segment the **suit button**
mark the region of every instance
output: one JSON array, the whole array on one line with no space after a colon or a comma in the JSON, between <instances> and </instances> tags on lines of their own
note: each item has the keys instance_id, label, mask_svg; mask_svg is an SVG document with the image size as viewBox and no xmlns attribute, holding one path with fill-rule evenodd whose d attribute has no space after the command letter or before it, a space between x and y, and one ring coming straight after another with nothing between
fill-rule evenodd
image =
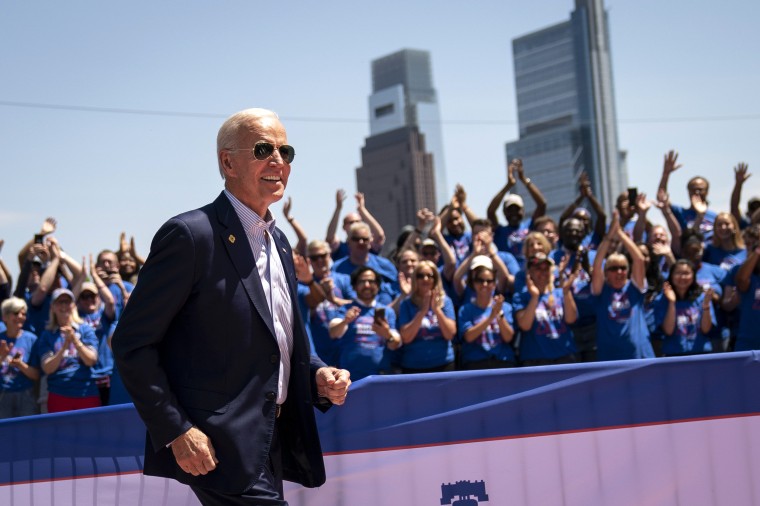
<instances>
[{"instance_id":1,"label":"suit button","mask_svg":"<svg viewBox=\"0 0 760 506\"><path fill-rule=\"evenodd\" d=\"M274 401L276 398L276 393L271 391L269 392L267 392L265 396L266 400L270 401Z\"/></svg>"},{"instance_id":2,"label":"suit button","mask_svg":"<svg viewBox=\"0 0 760 506\"><path fill-rule=\"evenodd\" d=\"M279 362L279 356L275 354L272 354L270 357L270 363L275 364Z\"/></svg>"}]
</instances>

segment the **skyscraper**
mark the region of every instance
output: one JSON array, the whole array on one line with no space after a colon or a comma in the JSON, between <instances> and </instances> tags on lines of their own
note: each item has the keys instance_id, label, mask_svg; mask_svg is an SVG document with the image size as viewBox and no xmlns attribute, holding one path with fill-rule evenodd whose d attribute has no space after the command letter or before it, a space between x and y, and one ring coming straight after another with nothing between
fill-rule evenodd
<instances>
[{"instance_id":1,"label":"skyscraper","mask_svg":"<svg viewBox=\"0 0 760 506\"><path fill-rule=\"evenodd\" d=\"M362 166L357 169L357 187L365 196L367 206L383 225L391 242L404 224L414 224L416 210L424 206L435 210L437 204L449 201L440 121L435 89L433 88L430 55L427 51L405 49L372 61L373 93L369 98L370 134L362 151Z\"/></svg>"},{"instance_id":2,"label":"skyscraper","mask_svg":"<svg viewBox=\"0 0 760 506\"><path fill-rule=\"evenodd\" d=\"M608 212L613 208L618 194L624 191L627 185L625 154L618 147L607 16L602 0L575 0L575 8L569 20L526 35L513 40L513 52L519 128L519 140L506 144L507 159L522 158L527 172L548 200L548 213L556 218L577 195L577 178L584 169L589 175L594 193ZM526 203L528 213L533 201L528 197ZM518 187L517 192L525 193L524 189Z\"/></svg>"}]
</instances>

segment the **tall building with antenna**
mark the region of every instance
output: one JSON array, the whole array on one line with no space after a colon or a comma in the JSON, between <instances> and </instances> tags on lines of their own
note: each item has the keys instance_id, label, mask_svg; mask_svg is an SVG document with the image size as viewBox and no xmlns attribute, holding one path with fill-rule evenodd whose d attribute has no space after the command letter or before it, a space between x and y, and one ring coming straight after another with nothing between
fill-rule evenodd
<instances>
[{"instance_id":1,"label":"tall building with antenna","mask_svg":"<svg viewBox=\"0 0 760 506\"><path fill-rule=\"evenodd\" d=\"M523 36L513 40L513 55L519 131L519 139L506 145L507 159L522 158L528 174L548 200L548 213L556 218L577 196L577 178L584 169L589 174L594 192L608 213L614 206L618 196L628 185L625 153L619 149L617 131L607 15L602 0L575 0L575 8L569 20ZM526 198L526 211L531 212L532 199Z\"/></svg>"}]
</instances>

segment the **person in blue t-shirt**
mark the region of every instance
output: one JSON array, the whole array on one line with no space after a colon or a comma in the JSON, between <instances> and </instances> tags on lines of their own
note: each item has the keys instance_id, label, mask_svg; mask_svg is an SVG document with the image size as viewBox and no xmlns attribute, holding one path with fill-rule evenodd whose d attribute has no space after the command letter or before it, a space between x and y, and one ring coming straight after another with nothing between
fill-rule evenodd
<instances>
[{"instance_id":1,"label":"person in blue t-shirt","mask_svg":"<svg viewBox=\"0 0 760 506\"><path fill-rule=\"evenodd\" d=\"M116 253L110 250L103 250L98 254L95 268L95 272L105 284L111 292L115 303L115 319L119 318L128 298L134 287L132 283L123 280L119 272L120 266Z\"/></svg>"},{"instance_id":2,"label":"person in blue t-shirt","mask_svg":"<svg viewBox=\"0 0 760 506\"><path fill-rule=\"evenodd\" d=\"M98 341L94 331L78 315L74 301L74 294L68 289L60 288L53 291L50 320L47 327L39 338L39 362L43 371L48 375L48 412L52 413L101 406L100 398L92 369L98 358Z\"/></svg>"},{"instance_id":3,"label":"person in blue t-shirt","mask_svg":"<svg viewBox=\"0 0 760 506\"><path fill-rule=\"evenodd\" d=\"M735 347L735 351L760 350L760 301L760 225L755 224L749 227L745 236L749 253L747 259L742 265L735 269L734 282L738 293L741 316Z\"/></svg>"},{"instance_id":4,"label":"person in blue t-shirt","mask_svg":"<svg viewBox=\"0 0 760 506\"><path fill-rule=\"evenodd\" d=\"M27 306L24 300L16 297L12 297L2 302L0 309L5 330L0 333L0 419L38 414L38 406L33 392L34 382L40 379L40 373L37 368L29 365L32 353L37 337L32 333L23 329L26 318Z\"/></svg>"},{"instance_id":5,"label":"person in blue t-shirt","mask_svg":"<svg viewBox=\"0 0 760 506\"><path fill-rule=\"evenodd\" d=\"M748 164L741 162L734 168L735 176L735 184L731 196L731 213L735 218L741 229L743 230L750 226L753 220L753 217L760 216L760 199L757 195L750 197L747 203L747 208L746 215L742 216L740 207L742 188L751 175L748 171Z\"/></svg>"},{"instance_id":6,"label":"person in blue t-shirt","mask_svg":"<svg viewBox=\"0 0 760 506\"><path fill-rule=\"evenodd\" d=\"M526 289L515 293L513 300L513 309L517 325L522 332L520 346L520 359L523 366L534 366L577 362L576 349L570 326L577 320L577 308L571 292L578 270L560 281L560 287L555 288L553 271L554 261L544 253L536 253L527 260Z\"/></svg>"},{"instance_id":7,"label":"person in blue t-shirt","mask_svg":"<svg viewBox=\"0 0 760 506\"><path fill-rule=\"evenodd\" d=\"M357 192L355 196L357 203L357 211L349 213L343 218L343 230L347 233L348 241L341 242L337 235L337 228L344 201L346 200L346 194L344 190L338 189L336 193L336 207L328 227L326 235L326 242L330 245L332 260L337 261L345 257L349 254L350 228L353 224L363 222L369 226L372 232L372 240L370 244L370 249L373 253L380 254L386 239L384 230L380 224L365 206L365 199L363 193Z\"/></svg>"},{"instance_id":8,"label":"person in blue t-shirt","mask_svg":"<svg viewBox=\"0 0 760 506\"><path fill-rule=\"evenodd\" d=\"M696 278L696 270L690 261L682 259L677 261L670 273L668 282L664 283L662 294L654 304L655 325L662 329L664 341L661 352L665 356L673 356L713 352L709 333L716 322L712 302L711 290L703 291Z\"/></svg>"},{"instance_id":9,"label":"person in blue t-shirt","mask_svg":"<svg viewBox=\"0 0 760 506\"><path fill-rule=\"evenodd\" d=\"M741 264L746 260L747 254L739 225L734 216L726 212L722 212L717 215L715 220L712 240L706 245L704 252L703 261L710 264L716 265L726 271L730 270L733 266Z\"/></svg>"},{"instance_id":10,"label":"person in blue t-shirt","mask_svg":"<svg viewBox=\"0 0 760 506\"><path fill-rule=\"evenodd\" d=\"M467 303L460 308L458 315L458 330L461 347L461 361L463 369L472 370L514 367L516 363L515 354L511 344L514 336L512 306L504 300L504 296L495 294L495 273L492 263L487 257L480 257L479 261L471 262L467 283L476 294L475 300Z\"/></svg>"},{"instance_id":11,"label":"person in blue t-shirt","mask_svg":"<svg viewBox=\"0 0 760 506\"><path fill-rule=\"evenodd\" d=\"M532 227L532 222L546 213L547 204L546 200L536 185L525 174L521 159L513 159L508 166L508 179L506 184L492 199L487 210L487 218L492 224L494 232L494 242L499 250L511 253L522 264L525 260L522 256L522 243L525 237ZM535 202L536 206L531 219L524 219L524 203L522 197L517 194L507 194L516 184L518 176ZM497 213L500 203L507 222L504 226L499 224Z\"/></svg>"},{"instance_id":12,"label":"person in blue t-shirt","mask_svg":"<svg viewBox=\"0 0 760 506\"><path fill-rule=\"evenodd\" d=\"M399 313L398 326L403 344L401 351L401 365L403 373L452 371L455 367L452 341L456 334L456 317L453 303L444 293L439 272L435 265L431 261L421 260L413 273L411 296L402 302Z\"/></svg>"},{"instance_id":13,"label":"person in blue t-shirt","mask_svg":"<svg viewBox=\"0 0 760 506\"><path fill-rule=\"evenodd\" d=\"M369 267L359 267L351 276L351 281L357 296L352 302L336 310L331 316L329 327L329 336L340 341L340 366L350 371L353 380L358 380L370 375L389 373L391 368L391 353L401 345L401 338L395 328L395 314L391 308L378 304L377 300L379 275Z\"/></svg>"},{"instance_id":14,"label":"person in blue t-shirt","mask_svg":"<svg viewBox=\"0 0 760 506\"><path fill-rule=\"evenodd\" d=\"M633 241L621 228L617 211L614 211L611 225L597 252L592 272L591 288L597 323L597 359L602 361L639 358L654 358L654 352L650 341L644 306L644 295L646 291L645 257ZM628 280L629 263L625 255L614 252L606 258L613 236L621 242L632 259L631 276Z\"/></svg>"},{"instance_id":15,"label":"person in blue t-shirt","mask_svg":"<svg viewBox=\"0 0 760 506\"><path fill-rule=\"evenodd\" d=\"M350 276L358 267L363 266L370 267L380 275L380 290L378 294L378 302L384 305L389 305L399 293L398 278L398 271L391 261L386 258L371 253L370 248L373 236L368 225L362 222L352 224L349 230L349 255L337 261L332 265L332 271ZM356 298L356 293L350 293L349 298Z\"/></svg>"},{"instance_id":16,"label":"person in blue t-shirt","mask_svg":"<svg viewBox=\"0 0 760 506\"><path fill-rule=\"evenodd\" d=\"M560 224L564 223L566 219L572 217L581 221L584 226L585 235L581 243L581 245L590 250L596 250L606 232L606 221L607 217L603 207L593 194L590 179L584 170L580 176L578 181L579 193L578 197L565 209L559 219ZM580 206L584 199L588 199L589 203L596 214L596 219L592 227L592 215L588 210Z\"/></svg>"},{"instance_id":17,"label":"person in blue t-shirt","mask_svg":"<svg viewBox=\"0 0 760 506\"><path fill-rule=\"evenodd\" d=\"M708 208L708 201L709 183L704 177L695 176L686 184L691 206L687 208L671 204L670 207L682 230L689 228L696 228L701 232L706 240L711 240L713 233L713 229L716 213ZM677 163L678 153L671 150L665 157L662 174L659 186L659 190L666 192L670 175L682 166Z\"/></svg>"}]
</instances>

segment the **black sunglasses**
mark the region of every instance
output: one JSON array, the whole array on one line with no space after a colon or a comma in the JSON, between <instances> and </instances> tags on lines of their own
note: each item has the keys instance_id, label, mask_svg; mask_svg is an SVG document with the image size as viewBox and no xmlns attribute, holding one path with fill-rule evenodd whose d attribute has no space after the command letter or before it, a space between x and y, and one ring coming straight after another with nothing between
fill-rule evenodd
<instances>
[{"instance_id":1,"label":"black sunglasses","mask_svg":"<svg viewBox=\"0 0 760 506\"><path fill-rule=\"evenodd\" d=\"M610 266L605 269L606 271L610 272L623 271L627 271L628 267L626 266L621 265L618 265L614 266Z\"/></svg>"},{"instance_id":2,"label":"black sunglasses","mask_svg":"<svg viewBox=\"0 0 760 506\"><path fill-rule=\"evenodd\" d=\"M433 274L423 273L419 273L414 277L418 280L425 280L430 279L432 280L436 278Z\"/></svg>"},{"instance_id":3,"label":"black sunglasses","mask_svg":"<svg viewBox=\"0 0 760 506\"><path fill-rule=\"evenodd\" d=\"M370 242L370 238L368 237L360 237L354 236L350 238L352 241L362 243L368 243Z\"/></svg>"},{"instance_id":4,"label":"black sunglasses","mask_svg":"<svg viewBox=\"0 0 760 506\"><path fill-rule=\"evenodd\" d=\"M261 161L268 159L274 153L275 147L272 143L264 141L258 141L251 149L254 158ZM291 163L295 156L295 151L292 146L285 144L278 147L277 150L285 163ZM228 151L233 151L248 150L249 148L229 148Z\"/></svg>"},{"instance_id":5,"label":"black sunglasses","mask_svg":"<svg viewBox=\"0 0 760 506\"><path fill-rule=\"evenodd\" d=\"M324 254L317 254L309 255L309 259L313 261L315 261L327 258L328 254L326 253L322 253Z\"/></svg>"},{"instance_id":6,"label":"black sunglasses","mask_svg":"<svg viewBox=\"0 0 760 506\"><path fill-rule=\"evenodd\" d=\"M495 282L495 279L475 278L474 281L475 283L484 284L490 284Z\"/></svg>"}]
</instances>

